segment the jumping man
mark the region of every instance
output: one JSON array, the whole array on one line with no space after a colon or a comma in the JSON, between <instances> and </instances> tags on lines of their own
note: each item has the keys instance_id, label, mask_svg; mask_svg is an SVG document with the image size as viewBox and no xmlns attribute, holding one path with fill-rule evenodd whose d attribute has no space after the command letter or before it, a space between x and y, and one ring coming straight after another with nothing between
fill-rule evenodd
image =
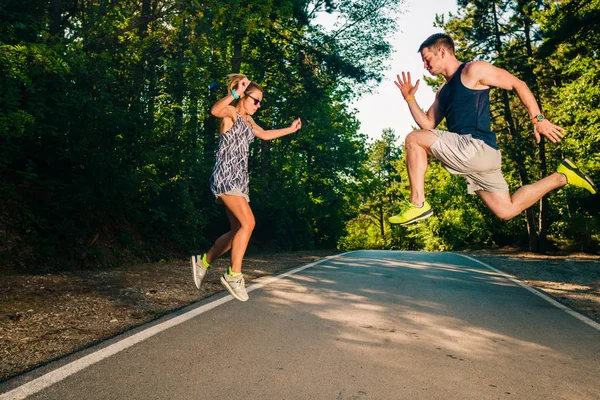
<instances>
[{"instance_id":1,"label":"jumping man","mask_svg":"<svg viewBox=\"0 0 600 400\"><path fill-rule=\"evenodd\" d=\"M531 117L535 139L539 143L541 134L555 144L564 137L562 128L553 124L543 116L533 95L525 83L508 72L485 61L461 62L455 57L455 48L452 38L445 34L434 34L422 43L419 49L425 68L433 75L442 74L447 82L437 91L433 105L425 113L418 105L414 96L418 89L419 79L413 86L410 73L402 72L402 76L398 75L395 84L400 90L410 109L412 116L421 129L411 132L407 137L405 143L406 160L411 190L410 201L399 214L389 218L390 223L403 225L427 218L434 213L425 199L424 182L428 155L438 159L450 173L465 175L469 193L478 195L493 213L501 219L509 220L531 206L550 191L568 184L583 188L594 194L596 189L591 179L583 173L569 159L564 159L554 173L532 184L521 187L511 196L501 170L501 154L496 142L496 134L490 130L490 108L489 93L491 86L516 92ZM434 130L445 117L449 131Z\"/></svg>"}]
</instances>

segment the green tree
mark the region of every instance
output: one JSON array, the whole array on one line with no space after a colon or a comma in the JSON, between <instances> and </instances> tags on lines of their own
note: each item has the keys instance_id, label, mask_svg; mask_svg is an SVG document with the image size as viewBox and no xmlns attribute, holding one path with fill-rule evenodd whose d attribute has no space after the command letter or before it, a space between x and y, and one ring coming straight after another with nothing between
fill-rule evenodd
<instances>
[{"instance_id":1,"label":"green tree","mask_svg":"<svg viewBox=\"0 0 600 400\"><path fill-rule=\"evenodd\" d=\"M357 208L355 209L356 216L347 223L347 235L339 242L343 248L355 249L360 248L389 248L391 235L390 225L387 219L391 214L392 204L397 201L398 193L397 188L401 181L396 169L396 164L401 157L402 153L396 143L398 138L392 129L388 128L383 130L381 138L374 141L367 149L367 156L360 169L361 173L357 176L359 180L355 186Z\"/></svg>"},{"instance_id":2,"label":"green tree","mask_svg":"<svg viewBox=\"0 0 600 400\"><path fill-rule=\"evenodd\" d=\"M456 38L460 48L465 50L463 55L469 59L482 58L508 70L526 82L536 96L548 118L564 127L570 132L570 126L562 122L571 112L558 105L563 103L557 95L565 83L561 71L569 62L564 53L574 48L573 37L560 45L556 37L567 38L565 32L570 30L583 38L593 38L591 31L593 27L592 18L597 12L597 5L580 2L551 2L546 9L540 1L459 1L460 11L447 22L440 17L437 22ZM494 129L498 132L499 143L505 154L505 172L512 187L527 184L534 177L538 179L549 174L546 158L552 158L555 165L564 153L575 158L584 168L593 171L594 166L585 161L590 157L574 150L580 146L568 146L572 142L569 137L558 146L553 145L547 150L543 139L536 152L531 140L529 117L516 97L510 96L504 91L492 91L492 100L501 107L492 111ZM560 210L564 195L552 193L541 200L537 220L532 216L537 207L531 207L526 214L530 250L546 251L546 234L551 233L555 242L558 236L550 229L554 219L563 214ZM589 44L579 42L575 47L581 52L593 53ZM516 221L510 221L506 226L509 231L514 229ZM555 57L547 58L553 49L560 48ZM564 19L570 28L560 23ZM543 58L552 62L540 62ZM582 144L590 139L578 142Z\"/></svg>"},{"instance_id":3,"label":"green tree","mask_svg":"<svg viewBox=\"0 0 600 400\"><path fill-rule=\"evenodd\" d=\"M218 122L207 113L210 106L225 93L224 79L228 72L241 71L263 85L268 102L257 119L266 128L287 125L297 115L306 121L301 134L271 143L256 141L252 149L251 174L258 221L266 221L254 235L268 247L303 248L334 245L343 232L352 199L346 186L364 155L364 138L358 134L358 120L345 104L350 97L381 79L383 64L392 50L386 39L401 0L341 2L263 0L254 2L176 1L166 3L153 0L126 2L55 0L0 4L0 47L0 112L2 201L0 208L1 235L6 248L2 261L5 265L39 266L111 264L117 262L179 254L209 245L224 218L207 189L217 141ZM335 32L326 32L311 23L318 11L336 12L343 24Z\"/></svg>"}]
</instances>

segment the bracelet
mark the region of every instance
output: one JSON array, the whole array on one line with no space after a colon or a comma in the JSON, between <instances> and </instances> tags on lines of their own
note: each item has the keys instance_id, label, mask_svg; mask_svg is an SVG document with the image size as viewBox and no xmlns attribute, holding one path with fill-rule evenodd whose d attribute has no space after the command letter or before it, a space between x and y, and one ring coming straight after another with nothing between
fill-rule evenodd
<instances>
[{"instance_id":1,"label":"bracelet","mask_svg":"<svg viewBox=\"0 0 600 400\"><path fill-rule=\"evenodd\" d=\"M415 100L415 97L414 96L410 96L406 98L405 99L406 102Z\"/></svg>"},{"instance_id":2,"label":"bracelet","mask_svg":"<svg viewBox=\"0 0 600 400\"><path fill-rule=\"evenodd\" d=\"M240 98L240 96L236 93L235 89L232 89L231 92L232 95L236 100Z\"/></svg>"}]
</instances>

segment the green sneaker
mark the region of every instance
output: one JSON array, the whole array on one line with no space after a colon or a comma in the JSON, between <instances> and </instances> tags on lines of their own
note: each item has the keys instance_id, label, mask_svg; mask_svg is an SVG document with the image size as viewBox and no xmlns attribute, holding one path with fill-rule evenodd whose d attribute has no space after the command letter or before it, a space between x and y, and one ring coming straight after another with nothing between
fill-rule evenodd
<instances>
[{"instance_id":1,"label":"green sneaker","mask_svg":"<svg viewBox=\"0 0 600 400\"><path fill-rule=\"evenodd\" d=\"M558 167L556 171L557 172L564 175L566 177L568 184L583 188L587 190L593 194L596 194L596 188L591 178L579 170L575 164L569 160L565 158L562 162Z\"/></svg>"},{"instance_id":2,"label":"green sneaker","mask_svg":"<svg viewBox=\"0 0 600 400\"><path fill-rule=\"evenodd\" d=\"M391 224L397 224L404 225L409 224L415 222L419 220L425 219L433 215L433 212L429 204L425 201L421 207L416 207L410 202L402 209L398 215L393 216L388 219Z\"/></svg>"},{"instance_id":3,"label":"green sneaker","mask_svg":"<svg viewBox=\"0 0 600 400\"><path fill-rule=\"evenodd\" d=\"M195 285L199 290L203 279L206 274L207 270L210 265L206 259L206 252L202 256L198 255L199 256L192 256L190 261L192 268L193 276Z\"/></svg>"}]
</instances>

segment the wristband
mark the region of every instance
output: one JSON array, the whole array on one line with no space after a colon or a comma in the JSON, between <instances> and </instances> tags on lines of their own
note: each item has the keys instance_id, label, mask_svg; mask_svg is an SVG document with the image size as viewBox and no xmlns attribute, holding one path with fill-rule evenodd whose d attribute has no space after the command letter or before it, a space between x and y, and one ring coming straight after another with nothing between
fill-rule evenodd
<instances>
[{"instance_id":1,"label":"wristband","mask_svg":"<svg viewBox=\"0 0 600 400\"><path fill-rule=\"evenodd\" d=\"M406 102L415 100L415 97L414 96L410 96L406 98L405 99Z\"/></svg>"},{"instance_id":2,"label":"wristband","mask_svg":"<svg viewBox=\"0 0 600 400\"><path fill-rule=\"evenodd\" d=\"M240 98L240 96L236 93L235 89L232 89L231 92L232 95L236 100Z\"/></svg>"}]
</instances>

